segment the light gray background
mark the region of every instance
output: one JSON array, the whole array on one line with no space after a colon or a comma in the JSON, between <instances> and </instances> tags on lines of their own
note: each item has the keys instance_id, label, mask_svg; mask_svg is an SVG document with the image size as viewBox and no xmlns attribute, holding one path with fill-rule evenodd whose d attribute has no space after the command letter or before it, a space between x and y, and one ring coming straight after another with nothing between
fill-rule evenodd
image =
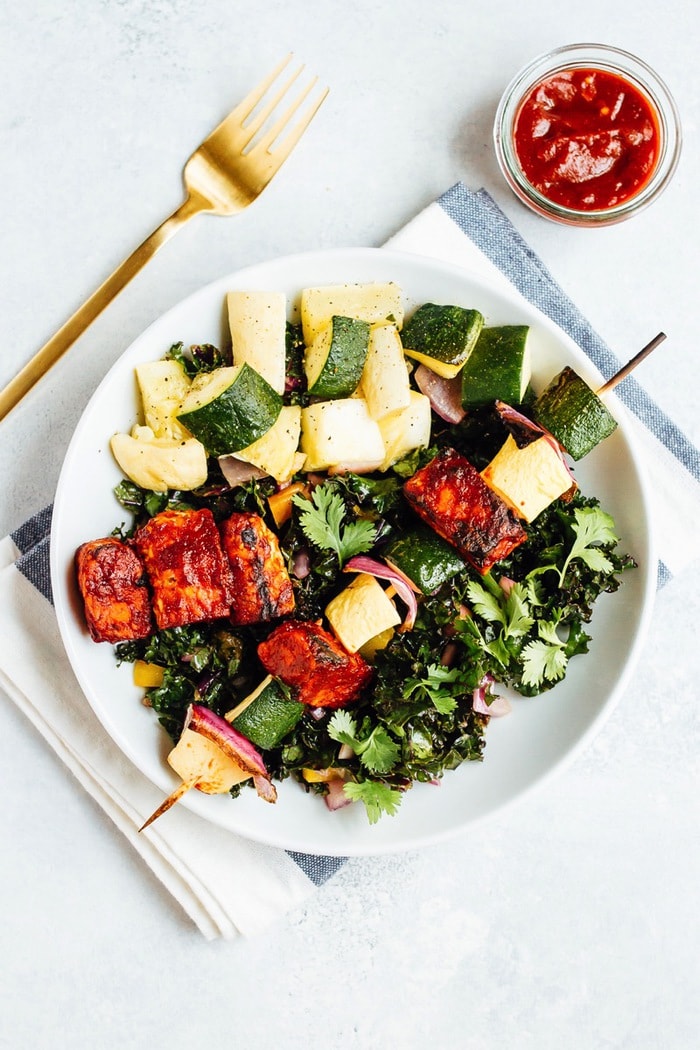
<instances>
[{"instance_id":1,"label":"light gray background","mask_svg":"<svg viewBox=\"0 0 700 1050\"><path fill-rule=\"evenodd\" d=\"M332 87L330 98L301 147L257 205L236 219L200 218L181 231L16 412L0 425L1 535L51 499L67 442L89 396L110 364L151 320L198 286L242 265L299 250L380 243L456 180L486 186L623 360L662 328L670 337L638 377L695 441L700 441L698 418L698 36L700 16L695 0L667 4L598 0L572 5L557 2L324 0L246 3L237 0L42 0L24 5L0 3L0 152L3 186L0 383L7 381L128 252L180 203L182 162L216 121L287 51L293 50ZM12 1048L189 1048L195 1045L352 1048L419 1047L602 1050L689 1050L699 1044L698 951L698 634L698 565L660 593L646 652L622 701L598 738L566 773L520 806L466 836L421 852L351 862L307 904L254 942L206 944L10 702L0 700L0 765L2 780L0 1046ZM498 96L514 72L542 50L586 39L617 44L641 55L669 80L686 130L684 155L673 185L654 206L631 222L598 232L559 228L526 212L503 186L489 135Z\"/></svg>"}]
</instances>

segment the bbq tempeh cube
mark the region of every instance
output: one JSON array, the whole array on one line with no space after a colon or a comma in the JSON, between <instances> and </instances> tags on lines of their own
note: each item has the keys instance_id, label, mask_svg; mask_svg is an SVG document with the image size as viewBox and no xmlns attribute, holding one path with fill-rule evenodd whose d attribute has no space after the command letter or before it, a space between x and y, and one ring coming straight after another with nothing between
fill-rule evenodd
<instances>
[{"instance_id":1,"label":"bbq tempeh cube","mask_svg":"<svg viewBox=\"0 0 700 1050\"><path fill-rule=\"evenodd\" d=\"M404 494L417 514L440 535L453 546L483 575L498 561L505 557L526 538L527 534L515 516L500 497L490 489L470 462L454 449L446 448L404 483Z\"/></svg>"},{"instance_id":2,"label":"bbq tempeh cube","mask_svg":"<svg viewBox=\"0 0 700 1050\"><path fill-rule=\"evenodd\" d=\"M114 537L91 540L79 546L75 558L78 586L83 599L86 622L92 638L97 642L105 641L113 644L147 637L153 630L150 599L142 564L133 548Z\"/></svg>"},{"instance_id":3,"label":"bbq tempeh cube","mask_svg":"<svg viewBox=\"0 0 700 1050\"><path fill-rule=\"evenodd\" d=\"M218 530L211 511L205 508L200 510L168 510L156 515L137 531L134 542L145 566L153 594L153 610L159 630L228 616L232 598L232 583L229 565L222 549Z\"/></svg>"},{"instance_id":4,"label":"bbq tempeh cube","mask_svg":"<svg viewBox=\"0 0 700 1050\"><path fill-rule=\"evenodd\" d=\"M358 653L350 653L327 631L312 621L287 620L276 628L258 647L258 655L267 672L290 686L296 699L312 707L338 708L355 699L372 677L372 669Z\"/></svg>"},{"instance_id":5,"label":"bbq tempeh cube","mask_svg":"<svg viewBox=\"0 0 700 1050\"><path fill-rule=\"evenodd\" d=\"M237 625L257 623L290 614L294 610L295 602L292 584L276 536L258 514L241 512L234 514L220 525L222 545L229 562L233 583L233 594L230 613L231 621Z\"/></svg>"}]
</instances>

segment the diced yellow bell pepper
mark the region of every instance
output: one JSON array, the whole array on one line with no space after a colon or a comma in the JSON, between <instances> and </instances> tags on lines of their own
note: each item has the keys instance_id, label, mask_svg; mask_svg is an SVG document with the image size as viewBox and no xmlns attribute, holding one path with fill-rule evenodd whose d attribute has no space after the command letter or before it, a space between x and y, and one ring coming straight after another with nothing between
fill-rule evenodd
<instances>
[{"instance_id":1,"label":"diced yellow bell pepper","mask_svg":"<svg viewBox=\"0 0 700 1050\"><path fill-rule=\"evenodd\" d=\"M141 660L136 660L133 669L133 679L134 685L140 688L150 688L162 685L164 678L164 669L162 666Z\"/></svg>"}]
</instances>

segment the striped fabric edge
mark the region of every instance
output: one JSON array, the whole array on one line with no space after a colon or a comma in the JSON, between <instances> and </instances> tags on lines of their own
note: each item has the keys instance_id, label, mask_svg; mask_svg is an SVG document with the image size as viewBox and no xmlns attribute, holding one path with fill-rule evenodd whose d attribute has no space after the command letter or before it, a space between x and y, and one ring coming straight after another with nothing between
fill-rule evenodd
<instances>
[{"instance_id":1,"label":"striped fabric edge","mask_svg":"<svg viewBox=\"0 0 700 1050\"><path fill-rule=\"evenodd\" d=\"M15 563L16 567L29 582L53 605L53 598L51 586L49 549L53 506L49 505L30 518L10 535L21 554ZM306 854L285 849L286 854L293 860L313 885L320 887L342 867L348 858L333 856Z\"/></svg>"}]
</instances>

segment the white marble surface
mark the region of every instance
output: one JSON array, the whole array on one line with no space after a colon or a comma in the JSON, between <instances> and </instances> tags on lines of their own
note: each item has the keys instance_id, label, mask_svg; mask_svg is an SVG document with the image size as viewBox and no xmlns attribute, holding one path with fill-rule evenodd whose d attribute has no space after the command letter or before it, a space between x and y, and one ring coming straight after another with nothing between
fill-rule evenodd
<instances>
[{"instance_id":1,"label":"white marble surface","mask_svg":"<svg viewBox=\"0 0 700 1050\"><path fill-rule=\"evenodd\" d=\"M181 163L217 119L283 54L292 49L332 87L324 111L285 170L255 206L237 219L199 218L170 243L16 412L0 425L1 535L51 499L67 441L87 399L110 363L153 318L199 285L243 264L306 248L380 244L423 206L458 179L487 187L620 356L625 359L662 327L670 337L639 378L698 443L697 279L700 257L697 205L700 10L694 0L523 4L510 0L407 2L312 0L245 4L237 0L39 0L22 6L6 0L0 6L0 127L4 207L0 261L3 319L0 384L12 375L129 251L179 203ZM97 1047L101 1050L248 1043L267 1048L424 1046L520 1050L689 1050L700 1043L698 886L699 882L698 565L659 594L647 647L627 692L601 734L564 775L514 809L469 834L421 852L352 861L308 903L254 941L206 944L9 701L0 696L2 792L0 1046L17 1050ZM584 38L616 44L640 54L668 79L681 109L686 147L674 184L652 208L630 223L597 232L558 228L525 212L501 183L491 147L490 128L499 93L515 71L540 51Z\"/></svg>"}]
</instances>

